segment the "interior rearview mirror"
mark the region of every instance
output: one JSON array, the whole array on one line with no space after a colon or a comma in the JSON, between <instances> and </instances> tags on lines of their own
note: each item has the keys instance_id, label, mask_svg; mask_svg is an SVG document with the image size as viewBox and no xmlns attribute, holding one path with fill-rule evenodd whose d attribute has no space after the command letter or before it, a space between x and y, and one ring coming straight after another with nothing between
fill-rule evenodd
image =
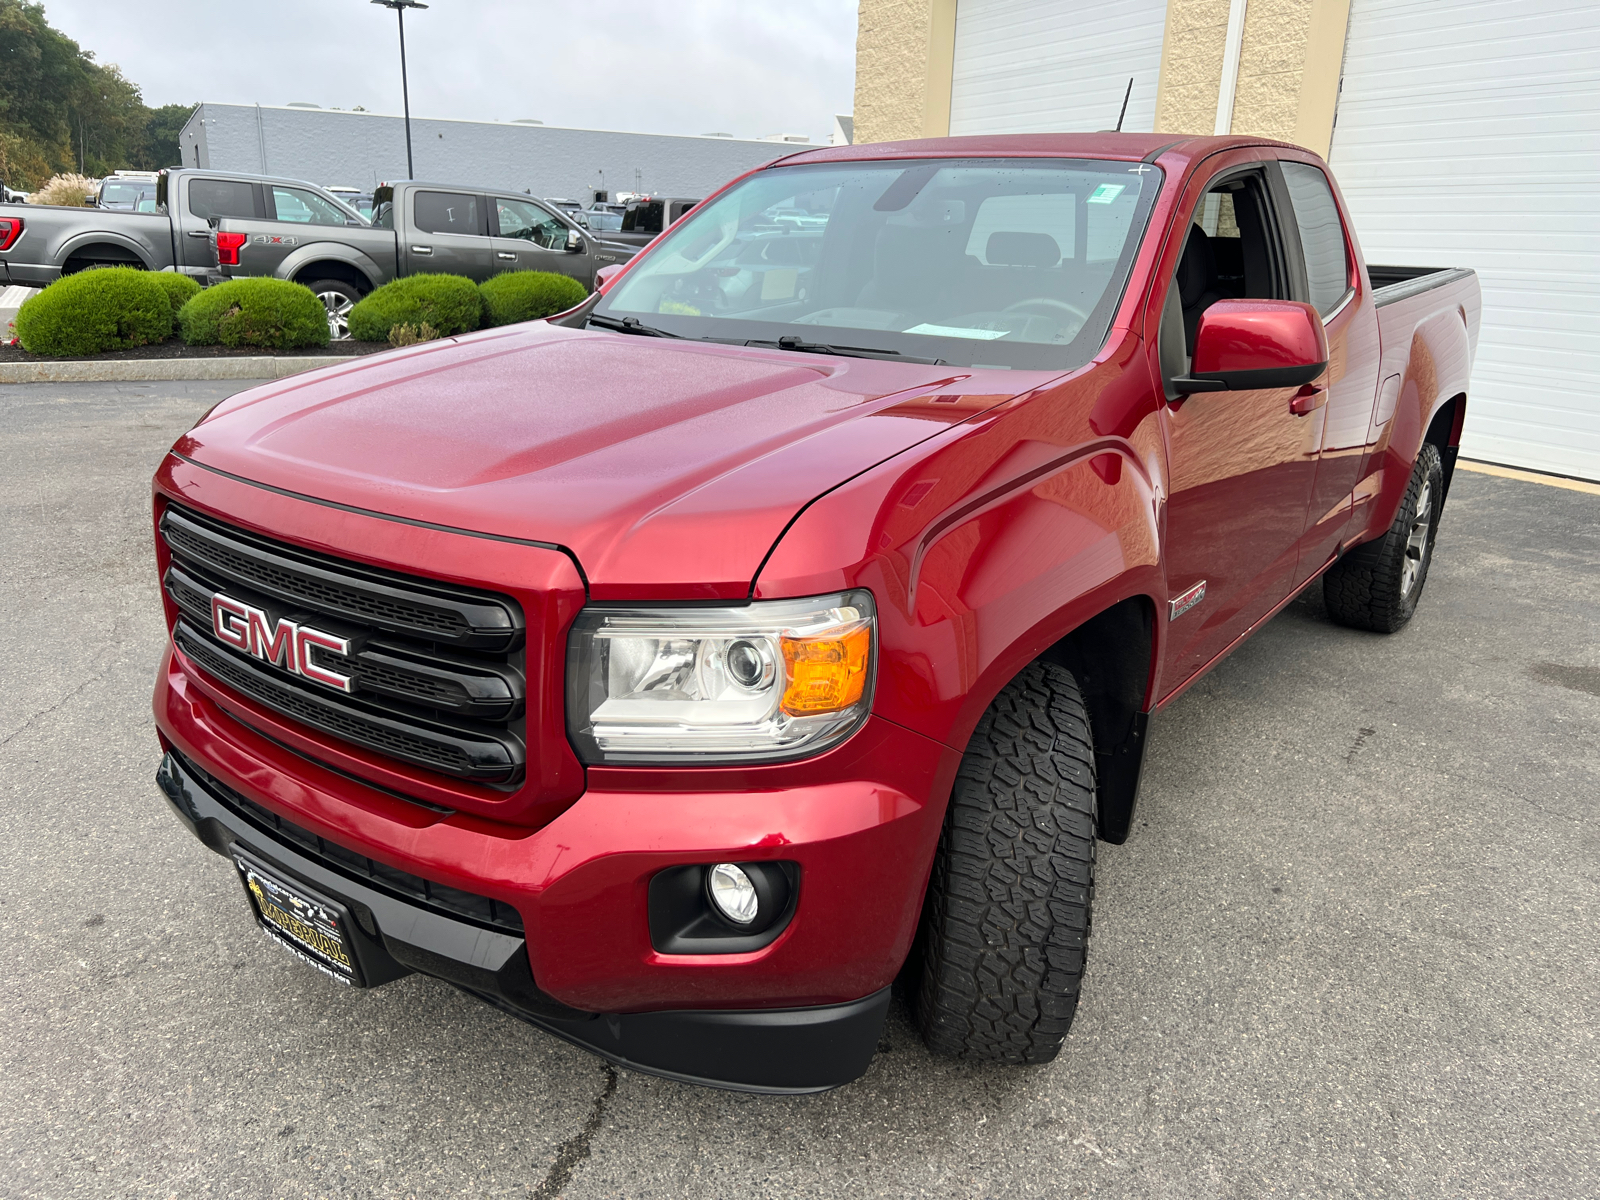
<instances>
[{"instance_id":1,"label":"interior rearview mirror","mask_svg":"<svg viewBox=\"0 0 1600 1200\"><path fill-rule=\"evenodd\" d=\"M1173 379L1173 388L1180 393L1298 387L1312 382L1325 372L1330 352L1320 316L1311 305L1291 300L1219 300L1204 311L1197 329L1193 359L1188 377Z\"/></svg>"}]
</instances>

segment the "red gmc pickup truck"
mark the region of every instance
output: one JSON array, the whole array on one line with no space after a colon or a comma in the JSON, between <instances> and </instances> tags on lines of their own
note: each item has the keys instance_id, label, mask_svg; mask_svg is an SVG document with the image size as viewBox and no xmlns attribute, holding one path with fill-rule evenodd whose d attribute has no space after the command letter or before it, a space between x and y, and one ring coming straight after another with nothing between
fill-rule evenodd
<instances>
[{"instance_id":1,"label":"red gmc pickup truck","mask_svg":"<svg viewBox=\"0 0 1600 1200\"><path fill-rule=\"evenodd\" d=\"M257 388L224 401L177 442L154 478L156 548L170 638L154 694L164 796L203 843L231 860L260 928L333 981L366 988L421 971L622 1065L695 1082L762 1092L817 1091L855 1079L870 1063L896 979L930 1048L969 1059L1035 1064L1055 1057L1072 1021L1084 972L1097 842L1127 839L1152 717L1319 576L1332 620L1381 633L1404 626L1421 594L1462 431L1481 301L1470 271L1366 265L1333 179L1315 154L1264 140L1104 134L951 139L806 150L735 180L563 316L400 350Z\"/></svg>"}]
</instances>

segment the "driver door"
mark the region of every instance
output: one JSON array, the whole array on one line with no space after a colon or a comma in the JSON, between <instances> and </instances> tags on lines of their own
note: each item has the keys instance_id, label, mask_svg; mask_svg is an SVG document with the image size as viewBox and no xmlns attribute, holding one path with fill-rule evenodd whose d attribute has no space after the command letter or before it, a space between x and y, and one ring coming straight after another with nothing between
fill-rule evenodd
<instances>
[{"instance_id":1,"label":"driver door","mask_svg":"<svg viewBox=\"0 0 1600 1200\"><path fill-rule=\"evenodd\" d=\"M495 226L493 272L535 270L569 275L590 288L595 265L591 240L555 214L533 201L496 196L490 198ZM571 237L576 232L581 249L574 252L568 249Z\"/></svg>"},{"instance_id":2,"label":"driver door","mask_svg":"<svg viewBox=\"0 0 1600 1200\"><path fill-rule=\"evenodd\" d=\"M1163 679L1176 687L1204 668L1288 595L1293 584L1315 478L1319 446L1319 423L1290 411L1297 387L1177 395L1168 386L1165 415L1169 453L1166 548L1169 601ZM1274 162L1225 167L1190 194L1183 255L1168 290L1161 326L1163 373L1169 379L1187 369L1200 319L1208 305L1225 298L1298 299L1299 286L1285 235L1283 193Z\"/></svg>"}]
</instances>

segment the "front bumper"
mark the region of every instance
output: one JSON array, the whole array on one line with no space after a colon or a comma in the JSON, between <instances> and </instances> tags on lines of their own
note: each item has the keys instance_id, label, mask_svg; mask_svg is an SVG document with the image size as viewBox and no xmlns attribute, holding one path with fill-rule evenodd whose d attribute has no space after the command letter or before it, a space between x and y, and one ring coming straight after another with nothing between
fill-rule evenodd
<instances>
[{"instance_id":1,"label":"front bumper","mask_svg":"<svg viewBox=\"0 0 1600 1200\"><path fill-rule=\"evenodd\" d=\"M191 682L170 649L159 675L154 709L170 754L162 765L162 789L181 818L211 848L225 854L235 841L305 882L369 911L376 931L357 946L366 979L377 983L415 970L447 980L536 1025L627 1066L691 1081L756 1091L816 1091L846 1083L867 1068L886 1011L888 987L909 949L958 754L889 722L872 720L842 747L801 765L671 776L679 790L662 790L663 772L591 769L588 791L558 818L536 830L418 806L324 767L261 736ZM794 917L770 946L738 954L664 954L652 947L646 914L650 879L663 869L687 864L761 859L798 863L801 890ZM376 879L306 853L267 828L261 815L285 821L374 867L408 873L516 911L523 933L421 907Z\"/></svg>"},{"instance_id":2,"label":"front bumper","mask_svg":"<svg viewBox=\"0 0 1600 1200\"><path fill-rule=\"evenodd\" d=\"M699 1084L766 1093L807 1093L839 1086L863 1074L874 1052L888 1005L887 987L852 1003L792 1009L599 1014L570 1010L539 991L531 978L524 939L444 916L334 870L267 830L230 789L169 752L157 772L157 784L179 818L209 848L226 857L236 845L268 860L273 867L334 896L362 915L349 931L367 983L388 983L414 971L438 977L509 1013L623 1066Z\"/></svg>"}]
</instances>

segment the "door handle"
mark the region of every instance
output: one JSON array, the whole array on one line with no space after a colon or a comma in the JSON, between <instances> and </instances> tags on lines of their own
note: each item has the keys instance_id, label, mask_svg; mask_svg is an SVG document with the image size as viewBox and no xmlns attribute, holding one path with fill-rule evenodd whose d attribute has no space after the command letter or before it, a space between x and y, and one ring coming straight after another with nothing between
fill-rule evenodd
<instances>
[{"instance_id":1,"label":"door handle","mask_svg":"<svg viewBox=\"0 0 1600 1200\"><path fill-rule=\"evenodd\" d=\"M210 230L203 231L199 230L188 230L186 236L193 238L208 238L212 235Z\"/></svg>"},{"instance_id":2,"label":"door handle","mask_svg":"<svg viewBox=\"0 0 1600 1200\"><path fill-rule=\"evenodd\" d=\"M409 250L413 253L421 255L432 255L432 248L428 246L411 245Z\"/></svg>"},{"instance_id":3,"label":"door handle","mask_svg":"<svg viewBox=\"0 0 1600 1200\"><path fill-rule=\"evenodd\" d=\"M515 261L516 257L517 257L515 253L505 252L496 252L496 256L498 259Z\"/></svg>"},{"instance_id":4,"label":"door handle","mask_svg":"<svg viewBox=\"0 0 1600 1200\"><path fill-rule=\"evenodd\" d=\"M1315 384L1308 384L1301 387L1291 399L1289 407L1292 415L1300 416L1307 415L1324 405L1327 400L1327 389L1325 385Z\"/></svg>"}]
</instances>

